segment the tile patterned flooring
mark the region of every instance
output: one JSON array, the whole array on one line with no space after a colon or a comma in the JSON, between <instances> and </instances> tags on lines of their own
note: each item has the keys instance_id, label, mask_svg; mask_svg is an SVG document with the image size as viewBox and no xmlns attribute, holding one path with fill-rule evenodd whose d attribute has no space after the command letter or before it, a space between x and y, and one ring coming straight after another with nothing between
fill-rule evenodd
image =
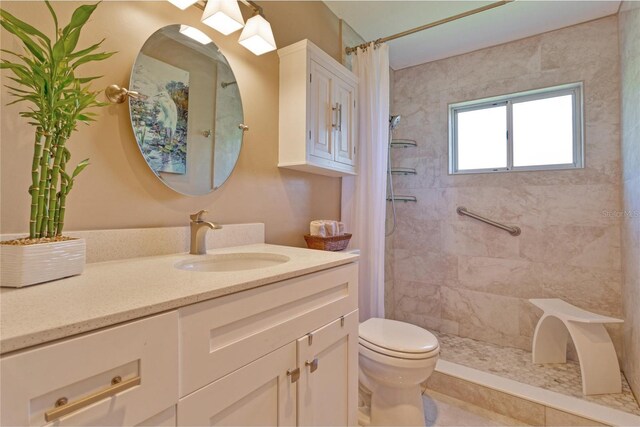
<instances>
[{"instance_id":1,"label":"tile patterned flooring","mask_svg":"<svg viewBox=\"0 0 640 427\"><path fill-rule=\"evenodd\" d=\"M425 423L427 427L464 426L486 427L503 426L516 426L527 425L518 421L450 397L436 392L432 390L427 390L423 396L423 401L425 412Z\"/></svg>"},{"instance_id":2,"label":"tile patterned flooring","mask_svg":"<svg viewBox=\"0 0 640 427\"><path fill-rule=\"evenodd\" d=\"M569 361L565 364L556 364L540 365L531 363L531 353L520 349L505 347L447 334L435 333L440 341L441 349L440 357L445 360L494 374L517 381L596 403L640 416L640 407L634 397L623 375L623 393L591 396L584 396L582 392L580 368L577 361Z\"/></svg>"}]
</instances>

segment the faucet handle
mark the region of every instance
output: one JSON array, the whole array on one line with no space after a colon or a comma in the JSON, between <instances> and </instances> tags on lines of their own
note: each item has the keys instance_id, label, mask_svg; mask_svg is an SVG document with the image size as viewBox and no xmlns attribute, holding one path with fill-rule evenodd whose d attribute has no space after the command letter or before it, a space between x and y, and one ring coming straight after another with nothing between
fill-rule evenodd
<instances>
[{"instance_id":1,"label":"faucet handle","mask_svg":"<svg viewBox=\"0 0 640 427\"><path fill-rule=\"evenodd\" d=\"M190 218L192 222L201 222L202 220L202 216L208 213L208 211L206 210L201 210L196 213L190 215Z\"/></svg>"}]
</instances>

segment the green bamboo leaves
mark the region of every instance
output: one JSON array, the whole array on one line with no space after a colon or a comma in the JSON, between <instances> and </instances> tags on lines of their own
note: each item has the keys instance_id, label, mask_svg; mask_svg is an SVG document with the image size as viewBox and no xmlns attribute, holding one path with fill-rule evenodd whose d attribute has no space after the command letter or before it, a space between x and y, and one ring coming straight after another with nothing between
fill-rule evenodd
<instances>
[{"instance_id":1,"label":"green bamboo leaves","mask_svg":"<svg viewBox=\"0 0 640 427\"><path fill-rule=\"evenodd\" d=\"M88 166L88 158L79 163L70 175L65 171L71 156L66 143L79 122L88 123L95 120L96 113L87 110L106 105L97 100L98 92L91 91L90 82L101 77L76 77L77 68L84 64L107 59L116 52L97 52L104 40L80 50L76 50L83 28L99 4L83 5L75 10L68 24L63 28L59 28L57 15L49 2L44 1L52 17L56 36L52 39L41 31L0 8L0 25L19 40L25 52L14 52L3 49L0 68L13 74L8 78L13 83L5 85L15 100L10 103L26 102L30 105L27 110L20 113L35 129L34 151L31 171L32 181L29 191L31 202L29 229L31 238L60 236L64 226L67 196L73 187L75 178Z\"/></svg>"}]
</instances>

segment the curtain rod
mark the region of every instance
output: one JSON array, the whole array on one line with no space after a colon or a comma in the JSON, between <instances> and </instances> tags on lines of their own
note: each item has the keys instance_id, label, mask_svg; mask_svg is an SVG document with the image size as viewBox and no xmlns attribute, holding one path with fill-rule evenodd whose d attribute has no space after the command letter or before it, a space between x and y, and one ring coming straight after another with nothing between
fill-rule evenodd
<instances>
[{"instance_id":1,"label":"curtain rod","mask_svg":"<svg viewBox=\"0 0 640 427\"><path fill-rule=\"evenodd\" d=\"M512 2L515 0L502 0L465 12L418 27L373 41L376 45L412 34L459 19L504 5ZM356 46L344 48L347 55L357 51L358 48L365 48L372 42L367 42Z\"/></svg>"}]
</instances>

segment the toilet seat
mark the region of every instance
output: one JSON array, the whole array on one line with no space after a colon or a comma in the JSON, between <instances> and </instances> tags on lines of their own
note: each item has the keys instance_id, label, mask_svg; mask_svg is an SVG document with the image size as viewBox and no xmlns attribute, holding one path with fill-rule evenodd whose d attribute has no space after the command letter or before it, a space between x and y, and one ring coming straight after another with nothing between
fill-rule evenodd
<instances>
[{"instance_id":1,"label":"toilet seat","mask_svg":"<svg viewBox=\"0 0 640 427\"><path fill-rule=\"evenodd\" d=\"M383 347L377 346L365 340L360 339L359 342L360 345L372 351L380 354L386 356L399 359L412 360L418 360L429 359L433 357L437 357L439 354L439 347L429 352L421 353L407 353L391 350Z\"/></svg>"},{"instance_id":2,"label":"toilet seat","mask_svg":"<svg viewBox=\"0 0 640 427\"><path fill-rule=\"evenodd\" d=\"M414 325L388 319L372 318L360 324L359 331L359 344L377 353L395 358L412 360L427 359L435 357L439 354L439 346L437 338L432 334L424 329Z\"/></svg>"}]
</instances>

